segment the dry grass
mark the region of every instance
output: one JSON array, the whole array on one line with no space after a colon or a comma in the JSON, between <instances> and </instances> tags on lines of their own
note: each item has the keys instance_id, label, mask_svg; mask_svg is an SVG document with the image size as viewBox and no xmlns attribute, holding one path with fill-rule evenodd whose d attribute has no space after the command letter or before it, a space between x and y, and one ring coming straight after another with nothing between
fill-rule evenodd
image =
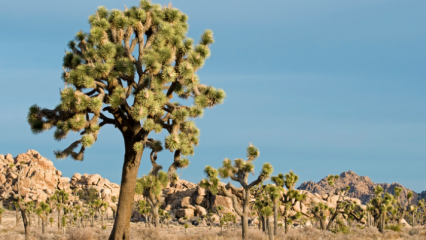
<instances>
[{"instance_id":1,"label":"dry grass","mask_svg":"<svg viewBox=\"0 0 426 240\"><path fill-rule=\"evenodd\" d=\"M405 229L400 232L396 232L389 230L385 230L384 234L379 233L376 229L372 228L360 229L351 229L351 232L347 234L338 233L334 234L328 231L323 231L312 228L306 228L292 229L286 236L281 228L278 235L275 239L292 240L344 240L389 240L404 239L417 240L426 239L426 228L424 228ZM185 232L183 226L173 226L169 228L146 228L140 224L132 224L130 236L130 240L157 240L161 239L174 240L241 240L241 229L227 229L221 232L220 228L214 228L210 230L205 227L194 227L190 228ZM32 233L33 239L48 240L107 240L112 227L108 227L105 231L99 228L71 228L67 230L65 235L50 228L46 234L41 234L41 229L32 229ZM24 240L24 232L22 227L17 227L12 230L0 232L0 239L5 240ZM254 240L267 240L269 236L257 229L249 229L249 239Z\"/></svg>"},{"instance_id":2,"label":"dry grass","mask_svg":"<svg viewBox=\"0 0 426 240\"><path fill-rule=\"evenodd\" d=\"M370 228L360 229L355 227L347 234L338 233L334 234L328 231L322 231L312 228L301 228L291 229L286 236L283 229L279 229L279 235L274 239L293 240L365 240L388 240L404 239L417 240L426 239L426 227L419 227L411 229L404 229L400 232L396 232L389 230L385 230L384 234L379 233L376 228ZM241 240L241 229L224 229L222 233L220 227L215 227L211 230L207 227L196 227L192 226L185 231L183 226L177 225L157 229L151 228L146 228L143 223L131 223L130 240L160 240L164 239L169 240ZM31 229L31 234L34 240L107 240L112 229L113 222L111 219L104 222L107 226L106 230L102 230L99 224L94 228L68 228L65 234L58 230L55 224L46 228L46 234L41 234L41 229L36 226L36 221ZM14 212L6 211L3 217L3 223L0 227L0 240L24 240L24 229L21 221L16 228ZM249 228L249 239L254 240L267 240L269 236L257 229Z\"/></svg>"}]
</instances>

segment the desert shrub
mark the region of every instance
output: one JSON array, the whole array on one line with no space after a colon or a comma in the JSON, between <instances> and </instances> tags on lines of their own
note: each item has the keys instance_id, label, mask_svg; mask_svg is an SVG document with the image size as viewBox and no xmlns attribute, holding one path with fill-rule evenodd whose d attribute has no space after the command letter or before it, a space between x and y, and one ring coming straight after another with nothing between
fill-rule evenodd
<instances>
[{"instance_id":1,"label":"desert shrub","mask_svg":"<svg viewBox=\"0 0 426 240\"><path fill-rule=\"evenodd\" d=\"M401 225L397 224L393 224L395 225L388 225L384 228L387 229L397 232L400 232L401 230Z\"/></svg>"},{"instance_id":2,"label":"desert shrub","mask_svg":"<svg viewBox=\"0 0 426 240\"><path fill-rule=\"evenodd\" d=\"M77 192L77 194L81 200L85 201L87 203L91 203L99 197L99 193L98 192L95 188L92 187L88 189L82 189Z\"/></svg>"}]
</instances>

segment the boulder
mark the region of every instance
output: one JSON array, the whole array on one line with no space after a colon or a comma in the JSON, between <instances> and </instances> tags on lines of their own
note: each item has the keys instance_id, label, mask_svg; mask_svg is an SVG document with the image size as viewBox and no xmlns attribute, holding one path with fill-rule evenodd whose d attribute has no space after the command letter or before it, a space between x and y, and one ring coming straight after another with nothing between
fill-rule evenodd
<instances>
[{"instance_id":1,"label":"boulder","mask_svg":"<svg viewBox=\"0 0 426 240\"><path fill-rule=\"evenodd\" d=\"M196 216L202 216L207 214L208 212L206 209L200 206L195 206L196 210L195 208L195 212Z\"/></svg>"},{"instance_id":2,"label":"boulder","mask_svg":"<svg viewBox=\"0 0 426 240\"><path fill-rule=\"evenodd\" d=\"M233 209L232 200L230 198L223 196L217 195L213 195L210 199L210 204L211 208L218 206L223 206L224 208Z\"/></svg>"},{"instance_id":3,"label":"boulder","mask_svg":"<svg viewBox=\"0 0 426 240\"><path fill-rule=\"evenodd\" d=\"M92 174L94 175L90 175L90 176L87 180L87 182L86 180L87 185L97 185L97 184L101 178L102 177L98 174Z\"/></svg>"},{"instance_id":4,"label":"boulder","mask_svg":"<svg viewBox=\"0 0 426 240\"><path fill-rule=\"evenodd\" d=\"M180 209L176 211L176 217L180 218L184 217L188 217L189 218L194 217L194 209Z\"/></svg>"}]
</instances>

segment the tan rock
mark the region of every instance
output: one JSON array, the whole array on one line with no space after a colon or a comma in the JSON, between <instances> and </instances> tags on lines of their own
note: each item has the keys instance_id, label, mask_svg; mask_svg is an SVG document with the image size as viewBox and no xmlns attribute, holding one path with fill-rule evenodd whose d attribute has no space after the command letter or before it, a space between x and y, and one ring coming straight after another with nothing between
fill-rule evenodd
<instances>
[{"instance_id":1,"label":"tan rock","mask_svg":"<svg viewBox=\"0 0 426 240\"><path fill-rule=\"evenodd\" d=\"M176 211L176 217L180 218L184 217L188 217L189 218L194 217L194 209L180 209Z\"/></svg>"},{"instance_id":2,"label":"tan rock","mask_svg":"<svg viewBox=\"0 0 426 240\"><path fill-rule=\"evenodd\" d=\"M104 186L106 182L105 181L105 179L101 178L100 179L97 184L97 186L101 187L105 187Z\"/></svg>"},{"instance_id":3,"label":"tan rock","mask_svg":"<svg viewBox=\"0 0 426 240\"><path fill-rule=\"evenodd\" d=\"M11 154L7 154L5 158L6 162L10 163L14 163L14 160Z\"/></svg>"},{"instance_id":4,"label":"tan rock","mask_svg":"<svg viewBox=\"0 0 426 240\"><path fill-rule=\"evenodd\" d=\"M217 195L215 195L211 197L210 201L210 205L212 208L218 206L222 206L229 209L233 209L232 200L230 198L223 196Z\"/></svg>"},{"instance_id":5,"label":"tan rock","mask_svg":"<svg viewBox=\"0 0 426 240\"><path fill-rule=\"evenodd\" d=\"M80 181L82 176L80 173L75 173L72 177L71 179L74 181L75 180L76 181Z\"/></svg>"},{"instance_id":6,"label":"tan rock","mask_svg":"<svg viewBox=\"0 0 426 240\"><path fill-rule=\"evenodd\" d=\"M28 188L23 187L20 189L20 193L21 197L25 197L30 191L30 189Z\"/></svg>"},{"instance_id":7,"label":"tan rock","mask_svg":"<svg viewBox=\"0 0 426 240\"><path fill-rule=\"evenodd\" d=\"M99 181L101 178L102 177L98 174L92 174L87 180L87 185L96 185Z\"/></svg>"},{"instance_id":8,"label":"tan rock","mask_svg":"<svg viewBox=\"0 0 426 240\"><path fill-rule=\"evenodd\" d=\"M181 207L185 207L192 204L192 202L191 197L184 197L181 201Z\"/></svg>"},{"instance_id":9,"label":"tan rock","mask_svg":"<svg viewBox=\"0 0 426 240\"><path fill-rule=\"evenodd\" d=\"M202 216L207 214L208 212L206 209L200 206L196 206L195 208L196 208L195 210L196 216Z\"/></svg>"}]
</instances>

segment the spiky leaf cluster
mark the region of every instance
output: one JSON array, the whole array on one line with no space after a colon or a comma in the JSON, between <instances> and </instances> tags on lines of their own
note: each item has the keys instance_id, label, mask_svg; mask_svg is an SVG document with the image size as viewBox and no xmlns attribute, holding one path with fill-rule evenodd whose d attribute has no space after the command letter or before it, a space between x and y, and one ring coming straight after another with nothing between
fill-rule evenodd
<instances>
[{"instance_id":1,"label":"spiky leaf cluster","mask_svg":"<svg viewBox=\"0 0 426 240\"><path fill-rule=\"evenodd\" d=\"M136 194L141 194L145 196L149 196L151 194L154 196L159 196L164 188L166 187L168 182L168 178L167 173L163 172L164 171L159 171L157 175L146 175L141 178L140 177L137 181Z\"/></svg>"},{"instance_id":2,"label":"spiky leaf cluster","mask_svg":"<svg viewBox=\"0 0 426 240\"><path fill-rule=\"evenodd\" d=\"M183 155L192 155L198 142L199 132L194 123L190 123L188 119L202 117L204 108L212 107L223 102L226 95L224 91L201 83L196 73L204 64L210 53L210 45L214 42L212 30L205 30L197 44L185 35L188 31L187 16L178 9L152 4L148 1L142 0L139 5L123 10L108 10L104 7L99 7L97 11L89 17L90 30L86 32L80 31L68 45L69 50L64 54L62 76L65 86L60 94L61 100L58 106L51 110L41 108L35 105L29 109L27 119L34 134L56 127L54 138L59 141L65 138L70 131L80 132L82 137L64 150L55 152L56 158L65 158L71 156L77 160L83 160L84 150L95 143L100 129L107 123L132 136L135 152L144 149L136 142L142 142L151 131L159 133L165 128L170 135L166 138L165 148ZM183 99L193 98L193 104L189 106L170 102L175 95ZM80 151L74 151L80 145ZM184 160L180 165L185 166Z\"/></svg>"}]
</instances>

